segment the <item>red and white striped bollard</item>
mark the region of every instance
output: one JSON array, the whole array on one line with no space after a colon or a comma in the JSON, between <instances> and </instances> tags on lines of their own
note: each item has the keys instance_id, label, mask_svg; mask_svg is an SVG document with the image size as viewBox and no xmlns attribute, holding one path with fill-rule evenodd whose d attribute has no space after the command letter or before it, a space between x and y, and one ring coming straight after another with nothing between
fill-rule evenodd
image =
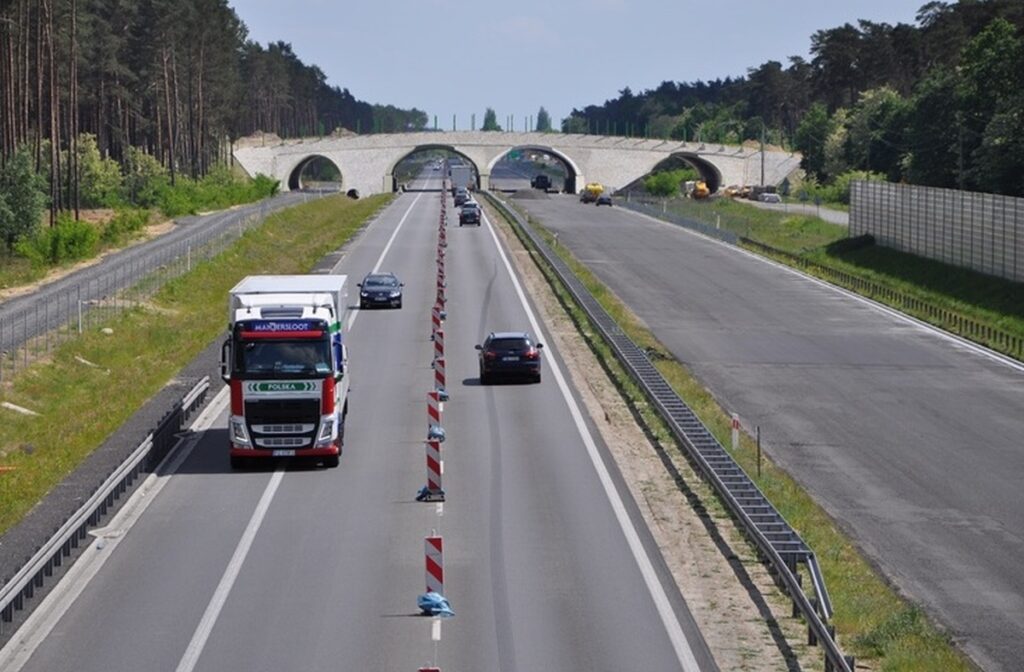
<instances>
[{"instance_id":1,"label":"red and white striped bollard","mask_svg":"<svg viewBox=\"0 0 1024 672\"><path fill-rule=\"evenodd\" d=\"M443 551L443 540L441 536L430 536L425 538L425 566L426 592L433 592L443 596L444 592Z\"/></svg>"}]
</instances>

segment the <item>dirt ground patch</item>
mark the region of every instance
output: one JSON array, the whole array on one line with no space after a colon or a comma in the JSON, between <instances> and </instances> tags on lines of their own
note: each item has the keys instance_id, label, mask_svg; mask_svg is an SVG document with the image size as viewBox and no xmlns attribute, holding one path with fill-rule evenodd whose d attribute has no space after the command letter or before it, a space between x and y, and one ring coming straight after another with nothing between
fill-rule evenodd
<instances>
[{"instance_id":1,"label":"dirt ground patch","mask_svg":"<svg viewBox=\"0 0 1024 672\"><path fill-rule=\"evenodd\" d=\"M824 661L819 649L806 646L806 630L801 620L791 618L791 603L784 597L707 484L700 480L674 446L654 444L637 422L628 406L559 302L540 270L503 219L489 207L490 218L513 253L514 261L538 307L572 380L624 477L721 671L789 671L821 668Z\"/></svg>"}]
</instances>

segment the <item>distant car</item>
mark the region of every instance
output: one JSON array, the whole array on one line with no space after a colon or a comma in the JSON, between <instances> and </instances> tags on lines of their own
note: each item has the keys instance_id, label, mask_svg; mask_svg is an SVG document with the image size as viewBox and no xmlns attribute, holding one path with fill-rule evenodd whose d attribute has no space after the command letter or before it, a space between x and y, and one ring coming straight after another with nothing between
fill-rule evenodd
<instances>
[{"instance_id":1,"label":"distant car","mask_svg":"<svg viewBox=\"0 0 1024 672\"><path fill-rule=\"evenodd\" d=\"M473 201L467 201L462 207L459 214L459 226L473 224L480 227L482 221L481 210L479 204Z\"/></svg>"},{"instance_id":2,"label":"distant car","mask_svg":"<svg viewBox=\"0 0 1024 672\"><path fill-rule=\"evenodd\" d=\"M455 206L462 206L470 200L470 196L467 190L463 188L459 188L456 192L454 198L454 202Z\"/></svg>"},{"instance_id":3,"label":"distant car","mask_svg":"<svg viewBox=\"0 0 1024 672\"><path fill-rule=\"evenodd\" d=\"M768 203L781 203L782 199L780 195L776 193L762 193L759 198L761 202Z\"/></svg>"},{"instance_id":4,"label":"distant car","mask_svg":"<svg viewBox=\"0 0 1024 672\"><path fill-rule=\"evenodd\" d=\"M365 276L362 282L358 283L360 290L360 308L364 309L372 307L385 307L402 308L403 292L403 285L393 273L372 273Z\"/></svg>"},{"instance_id":5,"label":"distant car","mask_svg":"<svg viewBox=\"0 0 1024 672\"><path fill-rule=\"evenodd\" d=\"M612 198L610 194L603 193L597 197L595 204L597 206L606 205L613 206Z\"/></svg>"},{"instance_id":6,"label":"distant car","mask_svg":"<svg viewBox=\"0 0 1024 672\"><path fill-rule=\"evenodd\" d=\"M540 189L547 190L551 185L551 181L548 175L544 174L537 174L531 181L531 187L536 189Z\"/></svg>"},{"instance_id":7,"label":"distant car","mask_svg":"<svg viewBox=\"0 0 1024 672\"><path fill-rule=\"evenodd\" d=\"M543 344L533 342L529 334L525 332L491 332L482 344L475 345L479 352L479 371L480 383L485 385L494 382L498 376L507 377L525 377L535 383L541 382L541 352Z\"/></svg>"}]
</instances>

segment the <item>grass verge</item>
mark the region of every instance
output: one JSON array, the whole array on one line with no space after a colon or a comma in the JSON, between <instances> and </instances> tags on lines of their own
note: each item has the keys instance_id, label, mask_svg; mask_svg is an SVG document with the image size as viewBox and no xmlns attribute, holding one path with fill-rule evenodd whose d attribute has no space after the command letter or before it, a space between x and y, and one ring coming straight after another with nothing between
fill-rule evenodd
<instances>
[{"instance_id":1,"label":"grass verge","mask_svg":"<svg viewBox=\"0 0 1024 672\"><path fill-rule=\"evenodd\" d=\"M145 309L132 310L106 324L115 333L108 337L96 329L58 348L51 359L29 367L0 389L0 399L34 410L39 417L27 417L0 408L0 467L12 467L13 471L0 472L0 533L5 532L192 359L225 330L224 308L228 290L245 275L304 273L329 252L338 248L392 197L376 196L355 201L336 195L274 213L261 226L246 232L238 242L217 257L198 265L192 272L166 284ZM83 365L76 356L95 365Z\"/></svg>"},{"instance_id":2,"label":"grass verge","mask_svg":"<svg viewBox=\"0 0 1024 672\"><path fill-rule=\"evenodd\" d=\"M972 664L954 647L950 639L931 623L919 608L900 597L857 550L819 505L786 473L763 457L758 477L756 445L752 438L744 434L733 456L817 554L836 610L834 623L844 648L858 657L858 666L868 663L871 668L890 672L973 671ZM677 362L629 309L583 265L542 226L530 218L530 222L634 342L648 351L659 371L725 447L730 445L731 416L681 363ZM591 347L630 404L650 430L654 438L669 445L674 442L669 431L592 326L555 275L514 223L510 223Z\"/></svg>"}]
</instances>

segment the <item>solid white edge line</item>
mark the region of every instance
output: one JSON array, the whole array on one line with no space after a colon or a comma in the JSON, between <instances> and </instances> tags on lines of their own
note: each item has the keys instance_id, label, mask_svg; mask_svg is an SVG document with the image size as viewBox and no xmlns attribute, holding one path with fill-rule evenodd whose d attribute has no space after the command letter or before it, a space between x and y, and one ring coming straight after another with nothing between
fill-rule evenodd
<instances>
[{"instance_id":1,"label":"solid white edge line","mask_svg":"<svg viewBox=\"0 0 1024 672\"><path fill-rule=\"evenodd\" d=\"M657 224L697 237L799 277L868 306L930 334L941 338L983 357L1014 369L1024 373L1024 364L1014 359L938 327L883 303L864 296L846 288L831 283L774 260L683 226L662 220L647 214L623 208L628 214L645 219Z\"/></svg>"},{"instance_id":2,"label":"solid white edge line","mask_svg":"<svg viewBox=\"0 0 1024 672\"><path fill-rule=\"evenodd\" d=\"M684 672L698 672L699 668L688 640L680 625L662 584L630 518L623 502L600 455L595 442L557 362L553 356L547 360L589 456L648 589L674 649L679 662ZM483 216L489 231L533 330L540 338L543 332L495 232L489 218Z\"/></svg>"},{"instance_id":3,"label":"solid white edge line","mask_svg":"<svg viewBox=\"0 0 1024 672\"><path fill-rule=\"evenodd\" d=\"M15 672L21 670L102 568L119 544L191 453L200 438L200 433L206 430L227 406L229 388L225 387L217 394L189 427L193 435L182 440L189 442L180 450L174 447L153 473L148 476L104 528L91 530L90 535L100 541L91 541L78 559L18 630L18 634L0 652L0 670Z\"/></svg>"}]
</instances>

